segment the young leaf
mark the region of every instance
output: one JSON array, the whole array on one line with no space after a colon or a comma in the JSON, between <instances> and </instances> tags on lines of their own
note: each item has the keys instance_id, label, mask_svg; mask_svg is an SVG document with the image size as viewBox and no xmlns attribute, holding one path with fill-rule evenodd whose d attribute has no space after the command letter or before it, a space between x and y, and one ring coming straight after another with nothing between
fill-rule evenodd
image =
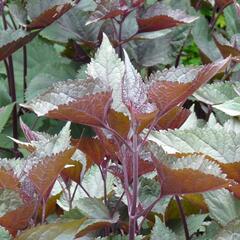
<instances>
[{"instance_id":1,"label":"young leaf","mask_svg":"<svg viewBox=\"0 0 240 240\"><path fill-rule=\"evenodd\" d=\"M116 53L109 40L107 36L103 33L103 40L101 45L96 54L94 60L93 58L88 66L87 71L88 75L100 82L104 86L108 89L112 89L113 101L112 105L115 110L121 112L126 110L126 108L122 102L122 98L121 89L122 79L124 75L124 65L123 63Z\"/></svg>"},{"instance_id":2,"label":"young leaf","mask_svg":"<svg viewBox=\"0 0 240 240\"><path fill-rule=\"evenodd\" d=\"M155 224L152 230L151 235L151 240L177 240L177 235L167 227L165 225L158 217L155 217Z\"/></svg>"},{"instance_id":3,"label":"young leaf","mask_svg":"<svg viewBox=\"0 0 240 240\"><path fill-rule=\"evenodd\" d=\"M146 208L158 198L160 193L160 186L157 180L143 177L141 177L140 180L139 196L139 200L141 204L144 208ZM159 201L158 202L151 211L155 213L164 215L169 203L171 198L166 197L164 198L163 198Z\"/></svg>"},{"instance_id":4,"label":"young leaf","mask_svg":"<svg viewBox=\"0 0 240 240\"><path fill-rule=\"evenodd\" d=\"M147 92L146 87L139 73L138 74L131 63L126 51L124 51L125 61L125 73L122 84L122 100L124 103L128 108L141 113L149 113L155 111L156 109L155 105L148 103L147 96Z\"/></svg>"},{"instance_id":5,"label":"young leaf","mask_svg":"<svg viewBox=\"0 0 240 240\"><path fill-rule=\"evenodd\" d=\"M36 29L41 29L46 27L55 21L72 8L74 2L69 0L64 0L44 1L44 3L32 0L31 0L27 2L27 8L28 12L32 19L31 23L27 25L27 29L29 30ZM80 1L76 1L76 3L78 2Z\"/></svg>"},{"instance_id":6,"label":"young leaf","mask_svg":"<svg viewBox=\"0 0 240 240\"><path fill-rule=\"evenodd\" d=\"M25 137L28 142L36 141L40 140L41 137L40 134L38 134L29 128L22 120L21 118L20 121L20 126L25 136Z\"/></svg>"},{"instance_id":7,"label":"young leaf","mask_svg":"<svg viewBox=\"0 0 240 240\"><path fill-rule=\"evenodd\" d=\"M218 73L224 71L230 62L230 58L210 64L203 67L201 69L196 76L193 81L189 82L183 81L172 81L171 79L167 79L164 81L159 80L152 76L152 82L150 86L148 91L149 99L156 103L160 110L163 114L167 112L172 108L182 102L183 102L199 88L199 87L207 82ZM181 80L181 76L177 78Z\"/></svg>"},{"instance_id":8,"label":"young leaf","mask_svg":"<svg viewBox=\"0 0 240 240\"><path fill-rule=\"evenodd\" d=\"M91 15L87 23L87 25L93 23L95 23L101 20L110 19L112 19L120 15L123 15L127 13L128 11L128 7L126 4L122 4L121 1L117 0L110 1L108 0L102 0L98 2L96 3L98 3L97 7L93 13Z\"/></svg>"},{"instance_id":9,"label":"young leaf","mask_svg":"<svg viewBox=\"0 0 240 240\"><path fill-rule=\"evenodd\" d=\"M21 29L16 30L8 29L10 30L2 31L0 33L0 61L1 61L6 58L10 55L15 52L20 48L30 42L38 33L38 31L31 32L27 32Z\"/></svg>"},{"instance_id":10,"label":"young leaf","mask_svg":"<svg viewBox=\"0 0 240 240\"><path fill-rule=\"evenodd\" d=\"M168 7L168 6L164 5L161 3L155 3L155 4L148 8L146 12L139 18L137 19L140 31L141 32L147 32L174 27L182 24L194 22L198 17L189 16L184 13L183 11L179 10L173 10Z\"/></svg>"}]
</instances>

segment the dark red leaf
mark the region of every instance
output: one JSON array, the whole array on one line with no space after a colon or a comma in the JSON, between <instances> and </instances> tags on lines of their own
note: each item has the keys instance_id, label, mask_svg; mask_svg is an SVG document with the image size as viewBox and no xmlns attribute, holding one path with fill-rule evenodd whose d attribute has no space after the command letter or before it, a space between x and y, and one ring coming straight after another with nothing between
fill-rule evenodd
<instances>
[{"instance_id":1,"label":"dark red leaf","mask_svg":"<svg viewBox=\"0 0 240 240\"><path fill-rule=\"evenodd\" d=\"M122 113L121 112L117 112L112 109L111 109L108 114L108 120L109 126L121 135L122 137L127 138L128 132L129 134L130 127L130 123L129 118Z\"/></svg>"},{"instance_id":2,"label":"dark red leaf","mask_svg":"<svg viewBox=\"0 0 240 240\"><path fill-rule=\"evenodd\" d=\"M161 113L164 114L166 113L174 107L183 102L190 96L200 87L214 77L218 73L224 71L230 62L231 58L230 57L223 60L204 66L198 73L194 80L190 82L185 83L184 81L183 83L176 81L162 81L164 80L157 81L153 81L149 89L148 95L150 100L156 103Z\"/></svg>"},{"instance_id":3,"label":"dark red leaf","mask_svg":"<svg viewBox=\"0 0 240 240\"><path fill-rule=\"evenodd\" d=\"M139 27L139 31L142 32L146 32L155 31L168 28L174 27L182 24L194 22L197 18L197 17L190 16L186 15L183 11L179 10L173 10L166 6L161 3L157 2L157 3L148 8L146 12L139 18L137 20Z\"/></svg>"},{"instance_id":4,"label":"dark red leaf","mask_svg":"<svg viewBox=\"0 0 240 240\"><path fill-rule=\"evenodd\" d=\"M97 165L101 165L102 161L104 161L104 157L106 156L106 153L104 149L99 140L100 139L89 137L83 137L80 139L76 139L72 140L72 144L79 149L84 153L86 154L88 161L87 167L88 165L89 167L93 164L91 163L96 163Z\"/></svg>"},{"instance_id":5,"label":"dark red leaf","mask_svg":"<svg viewBox=\"0 0 240 240\"><path fill-rule=\"evenodd\" d=\"M16 190L17 191L18 189L19 191L20 183L18 179L13 173L13 172L9 170L9 171L6 170L2 168L0 168L0 188Z\"/></svg>"},{"instance_id":6,"label":"dark red leaf","mask_svg":"<svg viewBox=\"0 0 240 240\"><path fill-rule=\"evenodd\" d=\"M39 31L31 32L26 32L20 29L16 30L12 30L2 31L0 33L0 40L1 38L0 45L0 61L4 60L6 58L28 43L39 33Z\"/></svg>"},{"instance_id":7,"label":"dark red leaf","mask_svg":"<svg viewBox=\"0 0 240 240\"><path fill-rule=\"evenodd\" d=\"M157 170L158 174L159 181L161 185L161 192L162 196L171 195L177 195L193 193L200 193L204 192L228 187L232 183L230 180L226 180L215 176L214 175L206 174L202 172L188 168L184 169L172 169L163 164L153 156L153 160Z\"/></svg>"},{"instance_id":8,"label":"dark red leaf","mask_svg":"<svg viewBox=\"0 0 240 240\"><path fill-rule=\"evenodd\" d=\"M191 111L187 109L180 107L177 106L171 109L171 110L161 117L156 127L156 129L161 130L159 129L163 130L180 128L182 125L187 119L191 113Z\"/></svg>"},{"instance_id":9,"label":"dark red leaf","mask_svg":"<svg viewBox=\"0 0 240 240\"><path fill-rule=\"evenodd\" d=\"M15 236L19 230L23 230L28 226L29 222L29 221L32 217L34 212L34 203L28 203L17 209L13 211L9 212L0 218L0 225L7 229L13 236Z\"/></svg>"}]
</instances>

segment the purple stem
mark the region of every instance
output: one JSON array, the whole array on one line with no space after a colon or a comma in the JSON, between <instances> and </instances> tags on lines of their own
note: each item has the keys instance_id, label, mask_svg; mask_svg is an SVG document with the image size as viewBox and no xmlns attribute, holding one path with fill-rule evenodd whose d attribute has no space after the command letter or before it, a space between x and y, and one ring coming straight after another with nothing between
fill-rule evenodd
<instances>
[{"instance_id":1,"label":"purple stem","mask_svg":"<svg viewBox=\"0 0 240 240\"><path fill-rule=\"evenodd\" d=\"M188 228L185 215L179 196L175 195L176 202L179 210L180 215L184 229L185 237L186 240L190 240L190 237Z\"/></svg>"}]
</instances>

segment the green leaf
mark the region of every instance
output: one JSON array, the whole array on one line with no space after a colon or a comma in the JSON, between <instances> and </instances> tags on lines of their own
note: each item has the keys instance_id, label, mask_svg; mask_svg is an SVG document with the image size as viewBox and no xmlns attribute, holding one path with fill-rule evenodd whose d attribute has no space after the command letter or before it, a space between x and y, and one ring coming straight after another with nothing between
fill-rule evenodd
<instances>
[{"instance_id":1,"label":"green leaf","mask_svg":"<svg viewBox=\"0 0 240 240\"><path fill-rule=\"evenodd\" d=\"M199 236L193 237L193 240L211 240L216 238L216 236L220 230L220 225L215 222L212 221L210 225L205 228L205 231L203 235Z\"/></svg>"},{"instance_id":2,"label":"green leaf","mask_svg":"<svg viewBox=\"0 0 240 240\"><path fill-rule=\"evenodd\" d=\"M240 219L238 219L231 222L224 228L219 232L215 238L217 240L236 240L240 239Z\"/></svg>"},{"instance_id":3,"label":"green leaf","mask_svg":"<svg viewBox=\"0 0 240 240\"><path fill-rule=\"evenodd\" d=\"M152 230L151 235L151 240L176 240L178 239L176 234L173 232L167 227L165 225L158 217L155 217L155 224Z\"/></svg>"},{"instance_id":4,"label":"green leaf","mask_svg":"<svg viewBox=\"0 0 240 240\"><path fill-rule=\"evenodd\" d=\"M238 147L240 143L240 136L233 132L229 132L223 129L202 128L195 128L197 129L181 130L172 130L166 131L152 132L152 133L149 139L155 142L159 145L163 147L168 153L173 153L177 152L186 153L200 152L210 156L215 159L223 163L228 163L232 162L239 161L240 157L240 153Z\"/></svg>"},{"instance_id":5,"label":"green leaf","mask_svg":"<svg viewBox=\"0 0 240 240\"><path fill-rule=\"evenodd\" d=\"M55 22L45 29L40 33L43 37L48 39L52 41L63 43L67 43L69 39L75 40L81 43L92 43L95 45L102 23L100 22L86 26L86 23L90 16L89 12L85 12L84 8L81 7L82 0L81 0L79 4L61 17L58 21Z\"/></svg>"},{"instance_id":6,"label":"green leaf","mask_svg":"<svg viewBox=\"0 0 240 240\"><path fill-rule=\"evenodd\" d=\"M5 228L0 226L0 239L3 240L11 240L12 238L10 234Z\"/></svg>"},{"instance_id":7,"label":"green leaf","mask_svg":"<svg viewBox=\"0 0 240 240\"><path fill-rule=\"evenodd\" d=\"M78 207L81 212L86 216L89 218L98 219L110 219L110 216L109 211L105 205L103 204L102 200L95 198L83 198L78 200Z\"/></svg>"},{"instance_id":8,"label":"green leaf","mask_svg":"<svg viewBox=\"0 0 240 240\"><path fill-rule=\"evenodd\" d=\"M46 89L50 87L55 83L59 81L63 81L68 79L70 78L74 78L76 74L76 68L71 64L60 63L56 64L55 63L51 63L44 68L37 74L32 78L27 88L26 95L26 100L29 101L35 97L46 91ZM35 69L34 72L38 69Z\"/></svg>"},{"instance_id":9,"label":"green leaf","mask_svg":"<svg viewBox=\"0 0 240 240\"><path fill-rule=\"evenodd\" d=\"M13 108L15 104L16 103L12 103L4 107L0 108L0 134L3 131L4 127L8 121L11 115Z\"/></svg>"},{"instance_id":10,"label":"green leaf","mask_svg":"<svg viewBox=\"0 0 240 240\"><path fill-rule=\"evenodd\" d=\"M239 22L235 7L232 5L230 5L224 9L224 17L225 17L227 33L231 36L240 32L240 22Z\"/></svg>"},{"instance_id":11,"label":"green leaf","mask_svg":"<svg viewBox=\"0 0 240 240\"><path fill-rule=\"evenodd\" d=\"M240 98L237 92L238 90L239 84L237 83L221 82L219 83L215 83L206 85L195 93L194 92L194 97L198 100L206 103L212 105L212 107L221 111L230 116L239 116L240 114Z\"/></svg>"},{"instance_id":12,"label":"green leaf","mask_svg":"<svg viewBox=\"0 0 240 240\"><path fill-rule=\"evenodd\" d=\"M152 39L159 38L164 36L172 31L172 29L165 29L161 30L149 32L145 32L139 33L133 38L136 39Z\"/></svg>"},{"instance_id":13,"label":"green leaf","mask_svg":"<svg viewBox=\"0 0 240 240\"><path fill-rule=\"evenodd\" d=\"M157 38L147 40L134 40L129 42L126 48L131 55L135 58L136 62L143 66L147 67L152 66L159 64L168 65L174 64L177 54L183 43L187 35L188 27L179 27L181 28L172 29L172 31L163 35Z\"/></svg>"},{"instance_id":14,"label":"green leaf","mask_svg":"<svg viewBox=\"0 0 240 240\"><path fill-rule=\"evenodd\" d=\"M139 199L143 207L147 207L156 200L160 193L160 186L158 182L154 179L145 178L141 178L140 182L139 195ZM170 201L170 198L168 197L164 197L166 198L163 198L156 204L152 210L152 212L155 212L159 214L164 214L168 205Z\"/></svg>"},{"instance_id":15,"label":"green leaf","mask_svg":"<svg viewBox=\"0 0 240 240\"><path fill-rule=\"evenodd\" d=\"M221 104L215 105L213 107L221 111L230 116L240 116L240 97L237 97L233 99L225 102Z\"/></svg>"},{"instance_id":16,"label":"green leaf","mask_svg":"<svg viewBox=\"0 0 240 240\"><path fill-rule=\"evenodd\" d=\"M8 3L8 7L10 12L14 18L15 22L16 22L20 25L25 25L27 21L27 10L25 9L24 2L21 1L21 0L17 0Z\"/></svg>"},{"instance_id":17,"label":"green leaf","mask_svg":"<svg viewBox=\"0 0 240 240\"><path fill-rule=\"evenodd\" d=\"M66 80L70 78L74 78L77 71L77 67L73 64L66 58L61 57L57 52L52 45L45 42L40 38L35 38L32 42L27 45L28 63L27 85L28 87L26 95L27 99L29 100L34 96L38 95L38 90L47 89L51 83L51 85L58 80L59 81ZM17 100L22 103L24 98L23 89L23 51L19 49L13 56L14 70L16 86ZM0 68L1 73L6 74L4 68ZM36 82L41 80L41 86ZM42 78L43 74L46 79Z\"/></svg>"},{"instance_id":18,"label":"green leaf","mask_svg":"<svg viewBox=\"0 0 240 240\"><path fill-rule=\"evenodd\" d=\"M189 234L190 236L197 232L201 227L202 226L204 221L208 215L209 214L197 214L195 215L191 215L186 218ZM184 228L182 224L182 223L178 224L175 224L174 227L174 231L179 238L180 239L184 240L185 238Z\"/></svg>"},{"instance_id":19,"label":"green leaf","mask_svg":"<svg viewBox=\"0 0 240 240\"><path fill-rule=\"evenodd\" d=\"M62 239L71 240L75 239L75 235L77 234L79 227L82 224L83 220L75 220L70 222L62 223L56 223L38 226L25 231L15 238L17 240L39 240L43 239L48 240L58 240Z\"/></svg>"},{"instance_id":20,"label":"green leaf","mask_svg":"<svg viewBox=\"0 0 240 240\"><path fill-rule=\"evenodd\" d=\"M239 200L232 195L229 191L225 189L220 189L222 190L218 190L204 193L204 198L208 206L210 214L210 216L214 219L220 224L224 226L226 225L230 222L239 217L240 217L240 200Z\"/></svg>"},{"instance_id":21,"label":"green leaf","mask_svg":"<svg viewBox=\"0 0 240 240\"><path fill-rule=\"evenodd\" d=\"M234 88L234 84L233 83L225 82L215 82L217 83L208 84L202 87L196 91L193 95L196 99L202 102L213 105L220 104L232 99L238 96Z\"/></svg>"},{"instance_id":22,"label":"green leaf","mask_svg":"<svg viewBox=\"0 0 240 240\"><path fill-rule=\"evenodd\" d=\"M193 37L195 42L203 54L208 57L211 61L214 61L220 59L221 57L220 51L218 49L211 36L207 20L202 16L197 20L197 21L193 27L192 32Z\"/></svg>"},{"instance_id":23,"label":"green leaf","mask_svg":"<svg viewBox=\"0 0 240 240\"><path fill-rule=\"evenodd\" d=\"M83 198L79 200L79 206L78 204L79 209L83 214L87 216L87 218L80 227L79 230L78 236L83 236L87 233L91 232L95 230L103 228L117 222L120 216L116 213L112 218L110 215L108 208L103 204L102 200L101 200L94 198Z\"/></svg>"},{"instance_id":24,"label":"green leaf","mask_svg":"<svg viewBox=\"0 0 240 240\"><path fill-rule=\"evenodd\" d=\"M33 32L28 32L21 29L15 30L9 29L0 32L0 61L4 59L10 55L15 52L20 48L32 40L38 33L37 31Z\"/></svg>"},{"instance_id":25,"label":"green leaf","mask_svg":"<svg viewBox=\"0 0 240 240\"><path fill-rule=\"evenodd\" d=\"M121 26L122 30L121 31L121 39L123 40L127 40L129 39L138 32L138 25L136 19L136 11L132 11L129 15L126 16ZM113 22L118 33L119 33L119 24L115 24L117 23L114 21Z\"/></svg>"}]
</instances>

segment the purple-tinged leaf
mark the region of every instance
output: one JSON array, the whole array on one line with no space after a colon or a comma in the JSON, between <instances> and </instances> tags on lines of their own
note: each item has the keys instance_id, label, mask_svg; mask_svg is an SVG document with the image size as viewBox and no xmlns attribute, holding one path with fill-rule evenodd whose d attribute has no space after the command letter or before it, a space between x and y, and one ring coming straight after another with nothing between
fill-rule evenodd
<instances>
[{"instance_id":1,"label":"purple-tinged leaf","mask_svg":"<svg viewBox=\"0 0 240 240\"><path fill-rule=\"evenodd\" d=\"M198 72L196 76L193 81L189 81L189 79L184 79L184 76L178 76L173 82L171 79L161 80L159 81L157 78L158 74L156 74L156 79L150 85L148 95L150 100L156 103L162 114L164 114L174 107L183 102L197 90L201 86L213 78L216 74L225 70L231 60L231 57L225 59L202 67ZM155 78L152 76L152 80Z\"/></svg>"},{"instance_id":2,"label":"purple-tinged leaf","mask_svg":"<svg viewBox=\"0 0 240 240\"><path fill-rule=\"evenodd\" d=\"M0 218L0 225L4 227L14 236L16 236L16 235L19 230L23 230L27 227L28 227L29 222L32 217L34 213L34 204L33 202L31 203L27 203L19 208L13 211L9 212ZM13 223L14 221L14 225Z\"/></svg>"},{"instance_id":3,"label":"purple-tinged leaf","mask_svg":"<svg viewBox=\"0 0 240 240\"><path fill-rule=\"evenodd\" d=\"M20 120L20 126L28 142L35 141L39 140L40 139L38 134L29 128L22 120L21 118Z\"/></svg>"},{"instance_id":4,"label":"purple-tinged leaf","mask_svg":"<svg viewBox=\"0 0 240 240\"><path fill-rule=\"evenodd\" d=\"M89 125L94 126L102 126L105 117L112 101L111 91L107 90L105 86L100 86L96 80L90 79L85 80L87 81L79 80L70 80L65 82L57 83L45 93L34 99L30 102L26 104L22 104L22 106L29 109L34 111L38 116L43 116L45 115L51 118L62 120L68 120L77 123Z\"/></svg>"},{"instance_id":5,"label":"purple-tinged leaf","mask_svg":"<svg viewBox=\"0 0 240 240\"><path fill-rule=\"evenodd\" d=\"M221 35L219 34L215 34L213 38L223 57L227 58L230 54L233 58L234 57L240 56L240 46L239 42L240 38L239 35L233 35L230 42Z\"/></svg>"},{"instance_id":6,"label":"purple-tinged leaf","mask_svg":"<svg viewBox=\"0 0 240 240\"><path fill-rule=\"evenodd\" d=\"M39 32L39 31L30 32L26 32L26 31L20 29L16 30L8 29L10 30L2 31L0 33L0 61L6 58L10 55L15 52L20 48L30 42Z\"/></svg>"},{"instance_id":7,"label":"purple-tinged leaf","mask_svg":"<svg viewBox=\"0 0 240 240\"><path fill-rule=\"evenodd\" d=\"M222 176L219 166L214 163L210 162L203 157L196 155L192 154L186 158L182 157L176 158L172 158L172 156L164 153L161 148L154 143L149 143L148 146L152 153L152 159L155 166L158 174L158 178L161 185L161 196L172 195L177 195L203 192L225 188L232 185L233 181L226 179L224 174Z\"/></svg>"},{"instance_id":8,"label":"purple-tinged leaf","mask_svg":"<svg viewBox=\"0 0 240 240\"><path fill-rule=\"evenodd\" d=\"M58 1L45 1L45 3L43 3L39 1L29 1L27 7L30 14L32 18L32 22L26 26L28 30L37 29L42 29L53 23L53 22L57 20L74 6L79 0L74 1L66 0L60 0ZM36 16L36 11L39 15ZM43 10L40 8L44 7L44 9ZM31 15L31 12L35 12L33 13Z\"/></svg>"},{"instance_id":9,"label":"purple-tinged leaf","mask_svg":"<svg viewBox=\"0 0 240 240\"><path fill-rule=\"evenodd\" d=\"M72 149L66 150L66 151L53 156L44 158L41 162L32 168L29 173L28 176L38 192L43 197L58 177L59 173L63 170L65 165L69 162L75 150L73 147Z\"/></svg>"},{"instance_id":10,"label":"purple-tinged leaf","mask_svg":"<svg viewBox=\"0 0 240 240\"><path fill-rule=\"evenodd\" d=\"M96 53L94 59L93 58L87 68L87 74L92 78L98 83L103 86L107 89L111 91L112 90L113 101L112 105L115 110L121 112L126 112L127 110L125 106L122 102L121 88L122 80L124 73L124 65L123 63L116 53L109 40L107 36L103 33L103 40L100 47Z\"/></svg>"}]
</instances>

